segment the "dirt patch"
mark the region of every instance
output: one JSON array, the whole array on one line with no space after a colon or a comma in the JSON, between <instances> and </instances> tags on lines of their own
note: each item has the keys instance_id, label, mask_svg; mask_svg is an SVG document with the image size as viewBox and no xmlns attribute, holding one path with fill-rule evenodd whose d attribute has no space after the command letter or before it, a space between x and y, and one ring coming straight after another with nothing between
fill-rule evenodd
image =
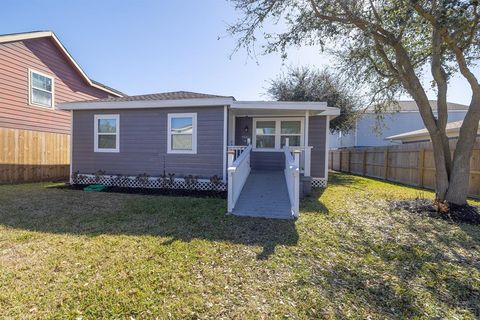
<instances>
[{"instance_id":1,"label":"dirt patch","mask_svg":"<svg viewBox=\"0 0 480 320\"><path fill-rule=\"evenodd\" d=\"M119 187L115 187L111 186L100 192L119 193L135 194L146 195L162 195L173 196L186 197L213 198L227 198L227 191L217 191L211 190L207 191L203 190L187 189L173 189L151 188L139 188ZM62 189L79 190L84 191L82 190L89 185L70 185L66 184L66 185L55 187Z\"/></svg>"},{"instance_id":2,"label":"dirt patch","mask_svg":"<svg viewBox=\"0 0 480 320\"><path fill-rule=\"evenodd\" d=\"M450 211L446 214L439 213L434 206L432 200L426 199L414 199L412 200L404 200L390 201L389 203L390 209L396 210L401 209L413 213L428 216L434 218L441 219L457 223L466 223L474 225L480 225L480 218L479 207L467 205L450 205Z\"/></svg>"}]
</instances>

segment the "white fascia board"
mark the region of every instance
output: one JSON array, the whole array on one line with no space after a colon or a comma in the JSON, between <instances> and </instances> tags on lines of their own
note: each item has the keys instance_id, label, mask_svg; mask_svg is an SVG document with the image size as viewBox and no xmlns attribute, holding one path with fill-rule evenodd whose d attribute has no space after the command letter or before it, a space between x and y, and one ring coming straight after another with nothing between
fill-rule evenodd
<instances>
[{"instance_id":1,"label":"white fascia board","mask_svg":"<svg viewBox=\"0 0 480 320\"><path fill-rule=\"evenodd\" d=\"M93 101L89 102L78 102L62 103L57 105L58 108L64 110L97 110L120 109L134 109L157 108L184 107L216 106L222 106L229 105L234 101L233 98L199 98L195 99L187 99L165 100L150 100L128 101L101 101L97 102Z\"/></svg>"},{"instance_id":2,"label":"white fascia board","mask_svg":"<svg viewBox=\"0 0 480 320\"><path fill-rule=\"evenodd\" d=\"M234 101L231 105L232 109L267 109L278 110L302 110L323 111L327 109L327 102L306 102L284 101Z\"/></svg>"},{"instance_id":3,"label":"white fascia board","mask_svg":"<svg viewBox=\"0 0 480 320\"><path fill-rule=\"evenodd\" d=\"M321 116L330 116L330 119L334 119L336 117L340 115L340 109L338 108L326 107L328 108L324 111L316 114L314 115Z\"/></svg>"}]
</instances>

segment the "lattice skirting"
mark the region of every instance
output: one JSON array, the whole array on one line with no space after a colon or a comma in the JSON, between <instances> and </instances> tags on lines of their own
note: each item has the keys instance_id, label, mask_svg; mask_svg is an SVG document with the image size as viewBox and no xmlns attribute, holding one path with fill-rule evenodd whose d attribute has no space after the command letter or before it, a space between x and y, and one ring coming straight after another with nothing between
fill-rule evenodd
<instances>
[{"instance_id":1,"label":"lattice skirting","mask_svg":"<svg viewBox=\"0 0 480 320\"><path fill-rule=\"evenodd\" d=\"M172 189L185 189L205 191L227 191L227 185L220 181L218 183L214 183L206 179L199 179L195 182L188 182L183 178L174 178L172 182L170 179L164 179L161 177L144 177L126 176L104 175L100 175L98 176L90 174L77 174L72 177L72 183L85 185L90 184L103 184L109 186L139 188L147 188L151 189L155 188Z\"/></svg>"},{"instance_id":2,"label":"lattice skirting","mask_svg":"<svg viewBox=\"0 0 480 320\"><path fill-rule=\"evenodd\" d=\"M327 179L325 178L312 178L312 188L325 188L327 185Z\"/></svg>"}]
</instances>

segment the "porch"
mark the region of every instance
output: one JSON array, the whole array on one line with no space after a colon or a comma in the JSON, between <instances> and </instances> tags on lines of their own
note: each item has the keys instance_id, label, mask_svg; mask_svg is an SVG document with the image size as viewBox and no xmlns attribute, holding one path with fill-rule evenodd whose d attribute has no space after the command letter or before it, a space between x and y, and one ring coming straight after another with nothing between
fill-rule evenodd
<instances>
[{"instance_id":1,"label":"porch","mask_svg":"<svg viewBox=\"0 0 480 320\"><path fill-rule=\"evenodd\" d=\"M316 181L326 185L327 170L327 151L328 125L330 116L338 115L338 110L326 107L326 103L278 102L249 102L233 104L230 108L228 114L228 144L227 151L228 195L228 212L236 215L288 219L292 219L298 216L300 198L310 193L312 185L312 149L316 149ZM311 130L310 125L311 117L321 118L323 122L321 137L315 137L315 143L309 144Z\"/></svg>"}]
</instances>

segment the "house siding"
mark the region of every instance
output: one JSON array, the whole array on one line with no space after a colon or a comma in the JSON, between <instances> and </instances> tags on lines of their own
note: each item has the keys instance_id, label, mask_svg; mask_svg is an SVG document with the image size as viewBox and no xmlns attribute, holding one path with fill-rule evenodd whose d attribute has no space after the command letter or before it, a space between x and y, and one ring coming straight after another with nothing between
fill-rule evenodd
<instances>
[{"instance_id":1,"label":"house siding","mask_svg":"<svg viewBox=\"0 0 480 320\"><path fill-rule=\"evenodd\" d=\"M99 111L93 110L73 111L73 148L72 171L87 174L102 170L108 174L137 175L145 173L149 176L159 176L164 173L174 173L178 177L192 174L204 179L215 175L223 177L223 135L224 107L198 107L196 108L173 108ZM193 113L197 113L197 154L167 154L167 119L168 113ZM94 153L94 114L120 114L120 153Z\"/></svg>"},{"instance_id":2,"label":"house siding","mask_svg":"<svg viewBox=\"0 0 480 320\"><path fill-rule=\"evenodd\" d=\"M108 93L87 84L77 71L66 59L50 38L33 39L0 44L0 127L70 134L71 117L70 112L39 107L29 105L29 82L28 69L32 69L54 77L54 94L55 104L66 102L104 98L108 97Z\"/></svg>"},{"instance_id":3,"label":"house siding","mask_svg":"<svg viewBox=\"0 0 480 320\"><path fill-rule=\"evenodd\" d=\"M419 112L397 112L395 113L385 113L382 122L378 123L377 119L375 114L366 113L357 121L356 126L352 131L339 137L339 133L330 134L330 149L350 147L366 147L379 146L398 145L398 142L393 142L385 139L386 137L426 128ZM451 122L463 120L467 111L454 110L448 112L448 121ZM380 130L375 130L378 125ZM437 116L436 111L433 115Z\"/></svg>"},{"instance_id":4,"label":"house siding","mask_svg":"<svg viewBox=\"0 0 480 320\"><path fill-rule=\"evenodd\" d=\"M311 176L319 178L325 178L325 170L326 136L327 116L313 116L309 118L309 131L308 129L309 139L308 144L313 147L311 151Z\"/></svg>"},{"instance_id":5,"label":"house siding","mask_svg":"<svg viewBox=\"0 0 480 320\"><path fill-rule=\"evenodd\" d=\"M285 157L284 152L276 152L256 151L252 151L251 156L251 168L254 170L285 170Z\"/></svg>"}]
</instances>

